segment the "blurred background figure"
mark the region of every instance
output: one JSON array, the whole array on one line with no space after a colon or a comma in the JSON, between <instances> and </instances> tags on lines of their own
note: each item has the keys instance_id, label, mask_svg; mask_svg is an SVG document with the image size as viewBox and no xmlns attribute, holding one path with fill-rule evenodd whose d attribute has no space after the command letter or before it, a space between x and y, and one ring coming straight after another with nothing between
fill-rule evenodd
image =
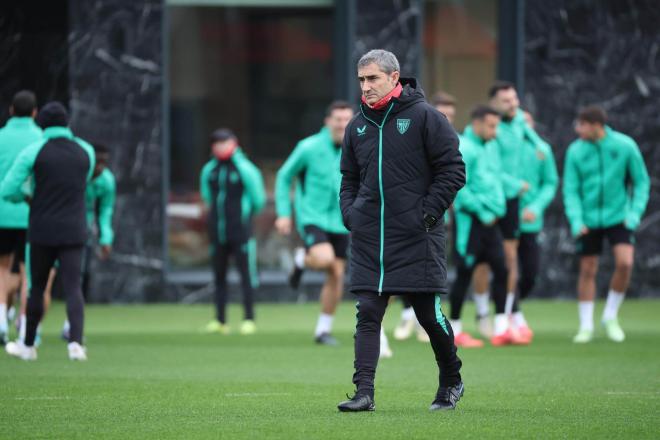
<instances>
[{"instance_id":1,"label":"blurred background figure","mask_svg":"<svg viewBox=\"0 0 660 440\"><path fill-rule=\"evenodd\" d=\"M529 188L529 184L522 179L521 157L524 146L525 121L515 87L512 83L504 81L496 81L488 91L489 104L501 115L501 120L498 126L495 142L499 154L502 184L507 201L506 213L498 222L504 241L504 245L508 274L505 315L510 316L513 307L518 276L517 267L517 251L520 232L519 223L519 199ZM481 265L476 268L474 275L474 298L477 311L477 319L480 332L484 337L491 337L493 333L493 327L489 316L488 297L488 285L489 275L487 266Z\"/></svg>"},{"instance_id":2,"label":"blurred background figure","mask_svg":"<svg viewBox=\"0 0 660 440\"><path fill-rule=\"evenodd\" d=\"M451 125L455 127L456 107L456 98L448 93L444 91L439 91L433 96L431 100L431 104L439 111L444 114Z\"/></svg>"},{"instance_id":3,"label":"blurred background figure","mask_svg":"<svg viewBox=\"0 0 660 440\"><path fill-rule=\"evenodd\" d=\"M543 228L545 210L554 199L558 184L558 177L552 148L534 132L534 120L530 112L523 112L527 126L525 133L525 147L522 152L522 179L529 183L529 190L523 194L520 200L520 231L518 251L519 274L516 297L512 306L511 314L512 328L524 339L531 341L533 334L520 308L520 301L528 297L534 289L539 270L540 261L539 234Z\"/></svg>"},{"instance_id":4,"label":"blurred background figure","mask_svg":"<svg viewBox=\"0 0 660 440\"><path fill-rule=\"evenodd\" d=\"M337 306L343 295L345 270L349 239L348 232L343 224L339 204L339 190L341 179L339 164L342 142L347 125L353 116L353 107L346 101L334 101L328 106L323 128L316 134L301 140L277 173L275 192L277 219L275 225L278 232L284 235L291 235L293 224L290 192L291 185L295 179L295 195L294 200L296 229L304 241L304 248L297 248L294 255L294 267L289 277L290 286L297 290L304 269L326 271L326 278L320 292L321 310L314 333L315 342L326 345L337 345L337 341L332 334L332 325Z\"/></svg>"},{"instance_id":5,"label":"blurred background figure","mask_svg":"<svg viewBox=\"0 0 660 440\"><path fill-rule=\"evenodd\" d=\"M491 107L481 105L475 108L471 114L472 122L465 130L460 139L460 148L466 168L466 185L459 191L454 204L455 212L455 251L457 274L450 292L451 309L450 321L455 333L455 342L458 347L474 348L483 347L483 342L472 337L463 327L461 319L462 306L475 269L478 264L487 264L493 274L491 290L495 304L496 312L495 332L490 342L496 346L525 343L514 337L509 328L505 312L507 270L503 245L503 236L498 223L506 214L506 204L498 149L494 142L500 121L500 113Z\"/></svg>"},{"instance_id":6,"label":"blurred background figure","mask_svg":"<svg viewBox=\"0 0 660 440\"><path fill-rule=\"evenodd\" d=\"M618 322L618 311L623 301L630 282L634 259L634 232L638 227L649 198L650 182L646 167L636 142L630 137L607 126L607 115L600 106L589 106L579 112L574 129L579 138L568 147L564 166L563 195L566 215L569 221L572 235L576 240L576 250L580 258L580 269L577 286L578 293L579 331L573 339L574 343L589 343L593 338L593 315L596 292L596 276L604 240L608 241L614 255L615 267L610 282L605 307L601 321L610 339L616 342L623 342L626 336Z\"/></svg>"},{"instance_id":7,"label":"blurred background figure","mask_svg":"<svg viewBox=\"0 0 660 440\"><path fill-rule=\"evenodd\" d=\"M256 332L254 305L254 290L258 285L258 279L256 253L256 242L252 235L252 218L263 209L266 197L261 173L240 149L236 135L226 127L213 132L211 136L211 146L212 158L202 169L200 180L200 190L205 207L209 210L208 222L209 234L211 241L212 267L215 279L215 294L216 318L207 324L205 331L211 333L230 334L230 329L226 316L226 306L228 297L227 284L227 273L229 257L233 257L240 275L243 298L244 319L240 327L240 334L248 335Z\"/></svg>"},{"instance_id":8,"label":"blurred background figure","mask_svg":"<svg viewBox=\"0 0 660 440\"><path fill-rule=\"evenodd\" d=\"M11 294L20 288L23 293L22 298L26 297L27 282L25 268L25 251L29 206L25 199L15 204L0 197L0 344L7 343L9 329L7 316L8 304ZM37 111L37 102L33 91L24 90L16 93L9 108L10 117L5 126L0 129L0 181L5 177L20 154L31 144L41 139L42 131L34 121ZM24 309L19 314L19 319L24 319Z\"/></svg>"}]
</instances>

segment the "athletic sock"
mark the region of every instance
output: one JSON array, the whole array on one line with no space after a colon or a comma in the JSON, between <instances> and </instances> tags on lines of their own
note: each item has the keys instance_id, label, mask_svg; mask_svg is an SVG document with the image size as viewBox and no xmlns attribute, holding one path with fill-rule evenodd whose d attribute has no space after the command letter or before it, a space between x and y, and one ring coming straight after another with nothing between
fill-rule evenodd
<instances>
[{"instance_id":1,"label":"athletic sock","mask_svg":"<svg viewBox=\"0 0 660 440\"><path fill-rule=\"evenodd\" d=\"M460 319L458 320L450 320L450 324L453 330L454 335L458 335L458 334L462 333L462 323Z\"/></svg>"},{"instance_id":2,"label":"athletic sock","mask_svg":"<svg viewBox=\"0 0 660 440\"><path fill-rule=\"evenodd\" d=\"M21 313L20 317L19 336L19 340L24 343L26 332L26 326L27 322L26 315Z\"/></svg>"},{"instance_id":3,"label":"athletic sock","mask_svg":"<svg viewBox=\"0 0 660 440\"><path fill-rule=\"evenodd\" d=\"M518 311L513 313L512 316L514 324L517 327L528 327L527 321L526 320L522 312Z\"/></svg>"},{"instance_id":4,"label":"athletic sock","mask_svg":"<svg viewBox=\"0 0 660 440\"><path fill-rule=\"evenodd\" d=\"M474 292L473 296L476 308L476 312L479 317L483 317L489 315L489 292L485 292L481 293Z\"/></svg>"},{"instance_id":5,"label":"athletic sock","mask_svg":"<svg viewBox=\"0 0 660 440\"><path fill-rule=\"evenodd\" d=\"M381 325L380 336L380 343L381 351L385 348L389 349L389 344L388 339L385 332L383 327Z\"/></svg>"},{"instance_id":6,"label":"athletic sock","mask_svg":"<svg viewBox=\"0 0 660 440\"><path fill-rule=\"evenodd\" d=\"M69 319L65 319L63 326L63 327L62 331L68 333L70 330L70 324L68 320Z\"/></svg>"},{"instance_id":7,"label":"athletic sock","mask_svg":"<svg viewBox=\"0 0 660 440\"><path fill-rule=\"evenodd\" d=\"M496 314L494 321L494 336L498 336L505 333L508 330L509 324L508 316L505 314Z\"/></svg>"},{"instance_id":8,"label":"athletic sock","mask_svg":"<svg viewBox=\"0 0 660 440\"><path fill-rule=\"evenodd\" d=\"M404 321L409 321L415 318L415 315L413 307L408 307L403 309L401 315L401 319Z\"/></svg>"},{"instance_id":9,"label":"athletic sock","mask_svg":"<svg viewBox=\"0 0 660 440\"><path fill-rule=\"evenodd\" d=\"M514 302L515 302L515 295L513 292L509 292L506 297L505 308L505 314L508 316L512 314Z\"/></svg>"},{"instance_id":10,"label":"athletic sock","mask_svg":"<svg viewBox=\"0 0 660 440\"><path fill-rule=\"evenodd\" d=\"M333 315L326 314L322 312L319 316L315 332L315 336L319 337L318 336L324 333L330 333L332 329Z\"/></svg>"},{"instance_id":11,"label":"athletic sock","mask_svg":"<svg viewBox=\"0 0 660 440\"><path fill-rule=\"evenodd\" d=\"M593 331L593 323L594 301L579 301L578 304L580 324L580 330L589 331Z\"/></svg>"},{"instance_id":12,"label":"athletic sock","mask_svg":"<svg viewBox=\"0 0 660 440\"><path fill-rule=\"evenodd\" d=\"M305 260L306 252L304 248L297 248L294 253L294 265L299 269L304 269L305 265Z\"/></svg>"},{"instance_id":13,"label":"athletic sock","mask_svg":"<svg viewBox=\"0 0 660 440\"><path fill-rule=\"evenodd\" d=\"M625 297L625 293L617 292L611 289L610 288L606 302L605 308L603 314L603 320L617 319L618 311Z\"/></svg>"},{"instance_id":14,"label":"athletic sock","mask_svg":"<svg viewBox=\"0 0 660 440\"><path fill-rule=\"evenodd\" d=\"M0 304L0 332L8 333L8 330L7 312L7 308L6 304Z\"/></svg>"}]
</instances>

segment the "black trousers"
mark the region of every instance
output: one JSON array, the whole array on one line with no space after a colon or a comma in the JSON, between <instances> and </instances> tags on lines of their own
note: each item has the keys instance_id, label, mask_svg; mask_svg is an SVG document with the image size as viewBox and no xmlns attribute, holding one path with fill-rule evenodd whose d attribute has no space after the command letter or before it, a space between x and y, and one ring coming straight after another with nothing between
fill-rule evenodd
<instances>
[{"instance_id":1,"label":"black trousers","mask_svg":"<svg viewBox=\"0 0 660 440\"><path fill-rule=\"evenodd\" d=\"M519 268L518 293L513 306L513 313L520 310L519 301L528 297L532 291L535 285L539 269L540 255L540 249L537 240L538 233L521 233L519 240L518 254Z\"/></svg>"},{"instance_id":2,"label":"black trousers","mask_svg":"<svg viewBox=\"0 0 660 440\"><path fill-rule=\"evenodd\" d=\"M475 265L484 262L489 264L492 273L491 292L497 314L505 313L507 282L508 271L505 258L502 233L497 225L485 226L475 218L473 218L466 252L463 256L456 254L457 265L456 270L457 275L450 292L451 311L450 316L452 320L460 319L465 298L472 279Z\"/></svg>"},{"instance_id":3,"label":"black trousers","mask_svg":"<svg viewBox=\"0 0 660 440\"><path fill-rule=\"evenodd\" d=\"M356 386L358 394L367 394L373 397L374 391L374 378L380 352L380 333L382 320L387 307L390 295L364 291L356 292L357 300L357 321L355 337L355 354L353 382ZM449 323L441 311L440 295L431 293L415 293L407 296L414 310L418 320L430 337L432 347L439 370L439 380L440 386L452 386L461 380L460 369L462 364L457 355L453 332Z\"/></svg>"},{"instance_id":4,"label":"black trousers","mask_svg":"<svg viewBox=\"0 0 660 440\"><path fill-rule=\"evenodd\" d=\"M82 285L81 285L84 299L87 299L89 290L90 280L90 276L92 259L94 252L94 246L90 239L83 248L82 265L82 269L81 273L82 279Z\"/></svg>"},{"instance_id":5,"label":"black trousers","mask_svg":"<svg viewBox=\"0 0 660 440\"><path fill-rule=\"evenodd\" d=\"M229 257L233 256L236 267L240 274L244 309L244 318L247 320L254 320L254 289L258 285L256 270L255 242L251 240L243 243L232 243L216 244L212 257L215 281L215 294L216 316L221 323L226 323L226 305L228 297L227 290L227 273L229 261Z\"/></svg>"},{"instance_id":6,"label":"black trousers","mask_svg":"<svg viewBox=\"0 0 660 440\"><path fill-rule=\"evenodd\" d=\"M70 331L69 342L77 342L82 344L84 319L84 301L81 288L81 270L83 245L75 246L44 246L32 243L29 246L29 264L28 273L30 284L26 315L26 330L25 345L32 346L35 340L37 328L44 314L43 298L50 271L56 261L59 261L58 274L63 292L66 298L67 316L70 323Z\"/></svg>"}]
</instances>

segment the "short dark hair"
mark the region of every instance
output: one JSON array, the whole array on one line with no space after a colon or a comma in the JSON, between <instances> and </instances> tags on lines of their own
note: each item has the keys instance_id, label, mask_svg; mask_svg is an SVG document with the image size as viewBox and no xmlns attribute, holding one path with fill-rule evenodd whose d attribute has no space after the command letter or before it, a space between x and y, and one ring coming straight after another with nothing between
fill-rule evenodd
<instances>
[{"instance_id":1,"label":"short dark hair","mask_svg":"<svg viewBox=\"0 0 660 440\"><path fill-rule=\"evenodd\" d=\"M604 109L600 107L595 105L591 105L583 108L579 112L577 117L578 121L590 123L596 123L604 126L607 121L607 115Z\"/></svg>"},{"instance_id":2,"label":"short dark hair","mask_svg":"<svg viewBox=\"0 0 660 440\"><path fill-rule=\"evenodd\" d=\"M491 115L501 117L501 116L496 110L491 107L487 105L479 105L473 109L470 114L471 121L478 120L483 120L487 115Z\"/></svg>"},{"instance_id":3,"label":"short dark hair","mask_svg":"<svg viewBox=\"0 0 660 440\"><path fill-rule=\"evenodd\" d=\"M493 83L490 88L488 93L488 97L491 98L495 97L500 91L504 90L515 89L515 85L513 83L506 81L498 80Z\"/></svg>"},{"instance_id":4,"label":"short dark hair","mask_svg":"<svg viewBox=\"0 0 660 440\"><path fill-rule=\"evenodd\" d=\"M69 122L69 116L67 111L63 104L55 100L44 105L39 112L36 119L37 125L44 129L54 126L67 127Z\"/></svg>"},{"instance_id":5,"label":"short dark hair","mask_svg":"<svg viewBox=\"0 0 660 440\"><path fill-rule=\"evenodd\" d=\"M227 128L219 128L212 133L210 137L210 141L212 144L216 142L223 142L228 140L233 139L237 140L237 137L233 131Z\"/></svg>"},{"instance_id":6,"label":"short dark hair","mask_svg":"<svg viewBox=\"0 0 660 440\"><path fill-rule=\"evenodd\" d=\"M327 107L326 112L326 117L330 116L335 110L340 110L347 109L354 110L353 106L348 102L343 100L336 100L332 102L331 102L329 106Z\"/></svg>"},{"instance_id":7,"label":"short dark hair","mask_svg":"<svg viewBox=\"0 0 660 440\"><path fill-rule=\"evenodd\" d=\"M33 111L37 108L37 102L35 94L31 91L27 90L21 90L15 94L13 98L12 103L13 114L19 117L32 116Z\"/></svg>"},{"instance_id":8,"label":"short dark hair","mask_svg":"<svg viewBox=\"0 0 660 440\"><path fill-rule=\"evenodd\" d=\"M438 91L432 98L431 103L434 107L441 106L456 106L457 101L455 97L448 93L443 91Z\"/></svg>"}]
</instances>

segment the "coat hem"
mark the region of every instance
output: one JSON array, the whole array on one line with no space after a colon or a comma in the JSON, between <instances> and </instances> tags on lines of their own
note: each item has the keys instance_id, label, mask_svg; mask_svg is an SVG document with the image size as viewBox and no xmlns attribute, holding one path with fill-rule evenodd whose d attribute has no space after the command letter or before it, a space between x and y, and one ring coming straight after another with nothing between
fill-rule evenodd
<instances>
[{"instance_id":1,"label":"coat hem","mask_svg":"<svg viewBox=\"0 0 660 440\"><path fill-rule=\"evenodd\" d=\"M443 287L390 287L383 289L382 293L391 294L423 293L434 293L447 294L449 289L445 286ZM369 291L373 292L378 293L377 287L369 285L351 285L349 291L353 293L361 291Z\"/></svg>"}]
</instances>

